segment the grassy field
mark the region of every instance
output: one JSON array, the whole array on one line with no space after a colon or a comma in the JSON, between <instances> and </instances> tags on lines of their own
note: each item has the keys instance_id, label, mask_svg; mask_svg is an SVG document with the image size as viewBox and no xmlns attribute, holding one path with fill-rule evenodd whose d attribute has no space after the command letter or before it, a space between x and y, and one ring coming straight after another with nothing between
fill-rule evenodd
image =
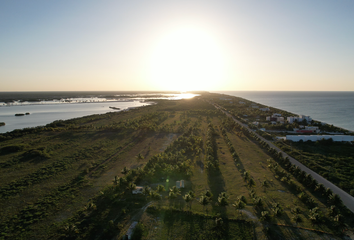
<instances>
[{"instance_id":1,"label":"grassy field","mask_svg":"<svg viewBox=\"0 0 354 240\"><path fill-rule=\"evenodd\" d=\"M236 126L228 127L226 117L207 102L219 95L205 93L193 99L176 101L160 100L154 105L119 113L112 113L56 122L42 128L30 129L0 135L0 206L2 210L0 216L0 239L122 239L133 220L139 222L139 239L274 239L311 239L341 238L341 230L334 221L325 198L309 189L279 165L271 154L260 146L258 142L247 136ZM137 186L144 186L144 195L134 195L130 192ZM178 190L172 188L178 180L185 180L185 188ZM292 185L282 180L279 172L289 175ZM318 221L309 220L314 210L319 217ZM311 206L304 201L303 195L314 200ZM243 207L235 208L241 198ZM158 191L158 185L164 186L164 191Z\"/></svg>"}]
</instances>

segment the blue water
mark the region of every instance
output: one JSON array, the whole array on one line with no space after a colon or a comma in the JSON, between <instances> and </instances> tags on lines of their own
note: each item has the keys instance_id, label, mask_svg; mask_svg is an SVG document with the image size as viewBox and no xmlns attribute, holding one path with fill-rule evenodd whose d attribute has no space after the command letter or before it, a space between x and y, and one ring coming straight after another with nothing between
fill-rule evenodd
<instances>
[{"instance_id":1,"label":"blue water","mask_svg":"<svg viewBox=\"0 0 354 240\"><path fill-rule=\"evenodd\" d=\"M103 114L109 112L117 112L109 107L116 107L124 110L130 108L145 106L150 104L138 101L129 101L125 102L110 102L88 103L53 104L39 104L7 106L0 107L0 122L5 122L5 126L0 127L0 133L3 133L17 129L40 126L50 123L56 120L63 120L96 114ZM15 116L16 113L27 113L28 111L31 115L19 116Z\"/></svg>"},{"instance_id":2,"label":"blue water","mask_svg":"<svg viewBox=\"0 0 354 240\"><path fill-rule=\"evenodd\" d=\"M216 93L221 93L233 96L241 97L265 105L288 111L295 114L310 115L313 119L354 131L354 92L299 92L295 91L291 92L259 91L220 91Z\"/></svg>"}]
</instances>

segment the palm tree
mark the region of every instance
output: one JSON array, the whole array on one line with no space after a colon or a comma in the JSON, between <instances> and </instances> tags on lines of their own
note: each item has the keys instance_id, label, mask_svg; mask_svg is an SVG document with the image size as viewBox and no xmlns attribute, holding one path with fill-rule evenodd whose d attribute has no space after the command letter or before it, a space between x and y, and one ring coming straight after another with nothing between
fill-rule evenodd
<instances>
[{"instance_id":1,"label":"palm tree","mask_svg":"<svg viewBox=\"0 0 354 240\"><path fill-rule=\"evenodd\" d=\"M113 181L114 185L118 185L119 183L119 177L117 176L116 175Z\"/></svg>"},{"instance_id":2,"label":"palm tree","mask_svg":"<svg viewBox=\"0 0 354 240\"><path fill-rule=\"evenodd\" d=\"M333 194L329 195L329 201L330 203L335 205L337 206L342 204L342 201L340 197L338 197L340 196L336 194Z\"/></svg>"},{"instance_id":3,"label":"palm tree","mask_svg":"<svg viewBox=\"0 0 354 240\"><path fill-rule=\"evenodd\" d=\"M125 175L126 174L130 171L129 170L127 167L124 167L121 172L122 173Z\"/></svg>"},{"instance_id":4,"label":"palm tree","mask_svg":"<svg viewBox=\"0 0 354 240\"><path fill-rule=\"evenodd\" d=\"M150 195L152 199L157 200L161 200L161 198L162 198L160 194L154 191L151 191Z\"/></svg>"},{"instance_id":5,"label":"palm tree","mask_svg":"<svg viewBox=\"0 0 354 240\"><path fill-rule=\"evenodd\" d=\"M227 206L228 205L227 198L224 196L219 196L218 198L218 202L220 206Z\"/></svg>"},{"instance_id":6,"label":"palm tree","mask_svg":"<svg viewBox=\"0 0 354 240\"><path fill-rule=\"evenodd\" d=\"M232 206L236 208L234 209L237 209L240 215L241 213L242 215L242 211L241 211L245 206L246 205L245 202L244 202L240 199L238 199Z\"/></svg>"},{"instance_id":7,"label":"palm tree","mask_svg":"<svg viewBox=\"0 0 354 240\"><path fill-rule=\"evenodd\" d=\"M214 196L213 195L209 190L207 190L204 195L210 199Z\"/></svg>"},{"instance_id":8,"label":"palm tree","mask_svg":"<svg viewBox=\"0 0 354 240\"><path fill-rule=\"evenodd\" d=\"M132 191L136 189L136 184L135 184L132 182L130 182L127 187L127 188L130 192L132 195Z\"/></svg>"},{"instance_id":9,"label":"palm tree","mask_svg":"<svg viewBox=\"0 0 354 240\"><path fill-rule=\"evenodd\" d=\"M70 225L68 225L64 226L64 231L66 234L66 236L71 237L72 237L79 233L79 231L76 226L77 225L72 224Z\"/></svg>"},{"instance_id":10,"label":"palm tree","mask_svg":"<svg viewBox=\"0 0 354 240\"><path fill-rule=\"evenodd\" d=\"M122 177L120 178L119 179L119 186L122 186L126 184L127 182L126 178Z\"/></svg>"},{"instance_id":11,"label":"palm tree","mask_svg":"<svg viewBox=\"0 0 354 240\"><path fill-rule=\"evenodd\" d=\"M297 223L302 221L301 217L298 215L296 214L292 216L291 220L295 222L296 225Z\"/></svg>"},{"instance_id":12,"label":"palm tree","mask_svg":"<svg viewBox=\"0 0 354 240\"><path fill-rule=\"evenodd\" d=\"M164 186L162 185L158 185L156 190L160 193L166 191Z\"/></svg>"},{"instance_id":13,"label":"palm tree","mask_svg":"<svg viewBox=\"0 0 354 240\"><path fill-rule=\"evenodd\" d=\"M183 196L183 198L187 204L191 202L193 199L189 194L185 194L187 195ZM191 206L190 204L190 208L191 210Z\"/></svg>"},{"instance_id":14,"label":"palm tree","mask_svg":"<svg viewBox=\"0 0 354 240\"><path fill-rule=\"evenodd\" d=\"M246 204L247 202L246 197L243 195L241 195L237 197L237 200L241 200L242 201Z\"/></svg>"},{"instance_id":15,"label":"palm tree","mask_svg":"<svg viewBox=\"0 0 354 240\"><path fill-rule=\"evenodd\" d=\"M137 160L143 160L144 158L144 156L140 153L136 156Z\"/></svg>"},{"instance_id":16,"label":"palm tree","mask_svg":"<svg viewBox=\"0 0 354 240\"><path fill-rule=\"evenodd\" d=\"M195 198L195 193L193 191L189 191L188 194L193 198Z\"/></svg>"},{"instance_id":17,"label":"palm tree","mask_svg":"<svg viewBox=\"0 0 354 240\"><path fill-rule=\"evenodd\" d=\"M216 227L218 227L222 226L223 222L223 219L221 218L217 218L215 219Z\"/></svg>"},{"instance_id":18,"label":"palm tree","mask_svg":"<svg viewBox=\"0 0 354 240\"><path fill-rule=\"evenodd\" d=\"M175 186L174 185L171 189L170 187L170 192L172 192L177 195L180 195L180 189Z\"/></svg>"},{"instance_id":19,"label":"palm tree","mask_svg":"<svg viewBox=\"0 0 354 240\"><path fill-rule=\"evenodd\" d=\"M259 208L263 206L263 203L262 198L258 197L254 197L256 198L253 198L253 202L256 207Z\"/></svg>"},{"instance_id":20,"label":"palm tree","mask_svg":"<svg viewBox=\"0 0 354 240\"><path fill-rule=\"evenodd\" d=\"M253 178L249 178L248 185L250 187L255 187L256 185L256 184Z\"/></svg>"},{"instance_id":21,"label":"palm tree","mask_svg":"<svg viewBox=\"0 0 354 240\"><path fill-rule=\"evenodd\" d=\"M270 215L268 211L262 211L261 214L261 220L264 221L268 221L270 219Z\"/></svg>"},{"instance_id":22,"label":"palm tree","mask_svg":"<svg viewBox=\"0 0 354 240\"><path fill-rule=\"evenodd\" d=\"M318 191L322 194L325 190L325 186L324 188L323 184L317 184L316 188L315 186L315 191Z\"/></svg>"},{"instance_id":23,"label":"palm tree","mask_svg":"<svg viewBox=\"0 0 354 240\"><path fill-rule=\"evenodd\" d=\"M146 197L150 195L151 192L151 188L148 186L144 186L143 191L143 193Z\"/></svg>"},{"instance_id":24,"label":"palm tree","mask_svg":"<svg viewBox=\"0 0 354 240\"><path fill-rule=\"evenodd\" d=\"M175 200L177 198L177 194L171 191L170 193L169 191L169 196L167 197L171 200Z\"/></svg>"},{"instance_id":25,"label":"palm tree","mask_svg":"<svg viewBox=\"0 0 354 240\"><path fill-rule=\"evenodd\" d=\"M203 211L206 205L207 206L209 203L209 198L205 196L201 196L200 200L199 198L199 202L202 206L203 204Z\"/></svg>"},{"instance_id":26,"label":"palm tree","mask_svg":"<svg viewBox=\"0 0 354 240\"><path fill-rule=\"evenodd\" d=\"M249 172L246 171L243 173L243 177L246 182L249 178L250 177Z\"/></svg>"},{"instance_id":27,"label":"palm tree","mask_svg":"<svg viewBox=\"0 0 354 240\"><path fill-rule=\"evenodd\" d=\"M266 188L270 187L269 186L269 184L267 180L264 180L262 183L262 187L264 188L264 192L266 192Z\"/></svg>"}]
</instances>

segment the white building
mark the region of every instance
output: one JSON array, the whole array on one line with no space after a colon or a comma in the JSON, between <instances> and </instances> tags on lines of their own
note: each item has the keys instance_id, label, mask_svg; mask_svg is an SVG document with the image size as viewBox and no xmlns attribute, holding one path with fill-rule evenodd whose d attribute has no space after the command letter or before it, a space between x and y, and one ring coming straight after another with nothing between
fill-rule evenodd
<instances>
[{"instance_id":1,"label":"white building","mask_svg":"<svg viewBox=\"0 0 354 240\"><path fill-rule=\"evenodd\" d=\"M295 142L299 142L301 140L305 142L308 141L318 141L323 139L326 140L331 139L335 142L350 142L354 141L354 136L344 135L286 135L286 140L287 140Z\"/></svg>"},{"instance_id":2,"label":"white building","mask_svg":"<svg viewBox=\"0 0 354 240\"><path fill-rule=\"evenodd\" d=\"M312 120L313 119L309 116L301 115L298 116L300 117L287 117L288 124L289 122L290 124L296 121L298 122L302 122L304 120L308 121L306 122L311 122Z\"/></svg>"},{"instance_id":3,"label":"white building","mask_svg":"<svg viewBox=\"0 0 354 240\"><path fill-rule=\"evenodd\" d=\"M143 187L141 186L136 186L136 189L132 190L132 194L142 194L143 192Z\"/></svg>"}]
</instances>

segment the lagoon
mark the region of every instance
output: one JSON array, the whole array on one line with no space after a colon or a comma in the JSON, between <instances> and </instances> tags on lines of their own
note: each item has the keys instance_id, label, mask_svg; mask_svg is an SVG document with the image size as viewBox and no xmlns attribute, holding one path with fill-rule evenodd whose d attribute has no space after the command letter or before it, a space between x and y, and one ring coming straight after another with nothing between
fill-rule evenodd
<instances>
[{"instance_id":1,"label":"lagoon","mask_svg":"<svg viewBox=\"0 0 354 240\"><path fill-rule=\"evenodd\" d=\"M0 133L3 133L17 129L40 126L48 124L56 120L64 120L96 114L103 114L109 112L115 112L125 110L129 108L142 107L140 106L150 105L151 103L139 101L119 101L114 102L102 102L80 103L47 104L30 104L18 105L0 106L0 122L5 122L6 125L0 127ZM18 116L14 116L18 113L30 113L30 115ZM120 108L120 110L111 109L110 107Z\"/></svg>"}]
</instances>

